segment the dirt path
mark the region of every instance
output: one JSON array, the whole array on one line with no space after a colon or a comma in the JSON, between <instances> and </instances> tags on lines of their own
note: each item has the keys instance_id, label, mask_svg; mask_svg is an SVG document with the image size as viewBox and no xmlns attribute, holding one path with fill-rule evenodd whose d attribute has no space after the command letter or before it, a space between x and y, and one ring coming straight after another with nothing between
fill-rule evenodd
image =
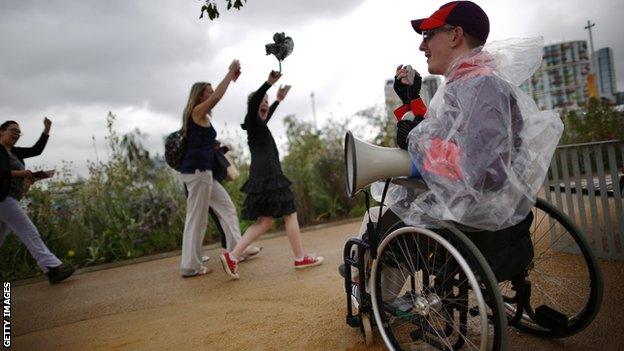
<instances>
[{"instance_id":1,"label":"dirt path","mask_svg":"<svg viewBox=\"0 0 624 351\"><path fill-rule=\"evenodd\" d=\"M240 281L230 281L222 271L218 258L218 250L208 251L212 258L208 265L215 271L207 276L183 279L178 272L179 256L78 275L57 286L51 286L45 282L14 287L12 291L13 345L15 350L299 350L384 350L378 336L373 347L365 348L359 333L345 324L345 300L342 281L337 272L345 239L359 228L358 222L304 232L304 243L311 250L324 255L327 261L320 267L299 271L293 269L287 239L283 236L260 241L264 249L260 258L241 264ZM564 340L548 341L510 331L511 349L517 350L624 350L623 332L624 321L623 286L624 262L603 263L606 292L602 310L593 324L581 334Z\"/></svg>"}]
</instances>

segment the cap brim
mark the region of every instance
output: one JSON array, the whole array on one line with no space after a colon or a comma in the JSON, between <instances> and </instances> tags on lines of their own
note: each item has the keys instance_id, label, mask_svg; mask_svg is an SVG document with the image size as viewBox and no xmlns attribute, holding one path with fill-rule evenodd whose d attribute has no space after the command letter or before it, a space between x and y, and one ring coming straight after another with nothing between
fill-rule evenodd
<instances>
[{"instance_id":1,"label":"cap brim","mask_svg":"<svg viewBox=\"0 0 624 351\"><path fill-rule=\"evenodd\" d=\"M410 21L413 28L417 33L422 34L423 29L424 30L430 30L438 28L444 26L446 23L440 20L430 17L431 18L426 18L414 20Z\"/></svg>"}]
</instances>

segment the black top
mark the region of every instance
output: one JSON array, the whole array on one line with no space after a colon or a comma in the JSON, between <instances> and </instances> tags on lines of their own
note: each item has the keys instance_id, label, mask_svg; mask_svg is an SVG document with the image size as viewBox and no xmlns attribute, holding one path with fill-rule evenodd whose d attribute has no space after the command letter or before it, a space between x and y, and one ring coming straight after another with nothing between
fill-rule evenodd
<instances>
[{"instance_id":1,"label":"black top","mask_svg":"<svg viewBox=\"0 0 624 351\"><path fill-rule=\"evenodd\" d=\"M0 146L0 201L4 201L8 193L12 179L11 174L11 169L8 151L2 146ZM33 146L28 148L14 147L10 149L11 153L16 156L18 160L24 164L24 159L40 155L43 151L49 137L47 134L42 133L39 139Z\"/></svg>"},{"instance_id":2,"label":"black top","mask_svg":"<svg viewBox=\"0 0 624 351\"><path fill-rule=\"evenodd\" d=\"M7 196L7 197L11 197L17 200L21 199L23 195L24 189L25 178L21 178L16 177L11 179L10 184L9 190ZM24 170L25 166L15 155L9 154L9 161L11 170Z\"/></svg>"},{"instance_id":3,"label":"black top","mask_svg":"<svg viewBox=\"0 0 624 351\"><path fill-rule=\"evenodd\" d=\"M193 117L189 118L187 137L187 150L179 170L182 173L193 173L197 170L204 171L213 169L214 155L214 145L217 133L212 124L208 127L203 127L194 122Z\"/></svg>"},{"instance_id":4,"label":"black top","mask_svg":"<svg viewBox=\"0 0 624 351\"><path fill-rule=\"evenodd\" d=\"M277 146L266 123L273 114L278 105L277 101L270 106L267 118L263 121L258 115L259 107L270 85L266 82L254 94L249 101L247 114L242 128L248 132L248 143L251 155L250 176L240 190L247 193L242 214L243 219L254 220L260 216L277 218L285 216L296 212L293 194L289 187L292 182L282 173Z\"/></svg>"},{"instance_id":5,"label":"black top","mask_svg":"<svg viewBox=\"0 0 624 351\"><path fill-rule=\"evenodd\" d=\"M267 124L280 102L276 101L270 106L267 118L263 121L258 115L259 107L266 93L271 86L265 82L254 94L250 100L245 121L241 126L248 133L248 143L251 155L250 179L258 179L270 176L275 173L282 173L279 158L279 153L275 142L271 132Z\"/></svg>"}]
</instances>

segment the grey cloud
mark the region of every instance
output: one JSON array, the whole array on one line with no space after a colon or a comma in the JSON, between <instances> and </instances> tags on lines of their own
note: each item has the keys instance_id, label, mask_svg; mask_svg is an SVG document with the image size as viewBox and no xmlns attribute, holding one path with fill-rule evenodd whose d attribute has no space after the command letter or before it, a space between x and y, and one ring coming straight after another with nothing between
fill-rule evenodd
<instances>
[{"instance_id":1,"label":"grey cloud","mask_svg":"<svg viewBox=\"0 0 624 351\"><path fill-rule=\"evenodd\" d=\"M198 63L209 64L217 48L210 45L205 33L210 26L223 25L224 42L233 42L256 30L255 26L283 26L318 18L338 16L359 5L361 1L303 1L249 0L241 11L222 11L222 17L215 22L197 19L201 2L189 0L184 2L154 1L48 1L44 3L32 1L11 1L3 4L3 10L0 14L0 40L3 44L3 54L0 59L0 105L19 105L42 109L49 105L62 101L80 104L101 103L120 105L150 102L152 108L169 113L177 113L179 103L185 99L188 81L194 81Z\"/></svg>"},{"instance_id":2,"label":"grey cloud","mask_svg":"<svg viewBox=\"0 0 624 351\"><path fill-rule=\"evenodd\" d=\"M211 51L208 41L200 34L202 25L194 22L191 15L166 2L161 3L157 10L150 2L61 2L47 1L43 7L41 3L16 1L8 4L0 14L0 40L3 44L3 54L0 58L0 105L28 105L41 108L64 101L80 104L98 103L135 104L150 101L158 108L166 110L176 95L162 89L178 88L164 82L171 82L170 76L188 76L193 61Z\"/></svg>"}]
</instances>

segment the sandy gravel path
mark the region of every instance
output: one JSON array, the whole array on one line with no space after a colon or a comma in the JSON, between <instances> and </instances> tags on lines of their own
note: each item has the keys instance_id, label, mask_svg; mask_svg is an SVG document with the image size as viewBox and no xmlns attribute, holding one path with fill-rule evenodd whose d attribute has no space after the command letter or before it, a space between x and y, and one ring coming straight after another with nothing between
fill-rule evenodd
<instances>
[{"instance_id":1,"label":"sandy gravel path","mask_svg":"<svg viewBox=\"0 0 624 351\"><path fill-rule=\"evenodd\" d=\"M264 250L257 259L241 264L240 281L230 281L223 272L217 257L219 249L207 251L212 258L208 265L215 271L207 276L183 279L178 272L179 256L166 258L78 275L54 287L42 281L12 288L13 346L15 350L297 350L384 350L378 336L373 347L365 347L358 331L347 326L344 321L345 301L342 282L337 273L344 241L359 228L359 223L348 223L304 232L304 243L309 249L325 256L326 262L320 267L299 271L293 270L287 238L281 236L259 241ZM582 334L564 340L548 341L510 331L512 350L624 350L624 319L623 286L624 262L602 262L606 281L603 307L595 322Z\"/></svg>"}]
</instances>

